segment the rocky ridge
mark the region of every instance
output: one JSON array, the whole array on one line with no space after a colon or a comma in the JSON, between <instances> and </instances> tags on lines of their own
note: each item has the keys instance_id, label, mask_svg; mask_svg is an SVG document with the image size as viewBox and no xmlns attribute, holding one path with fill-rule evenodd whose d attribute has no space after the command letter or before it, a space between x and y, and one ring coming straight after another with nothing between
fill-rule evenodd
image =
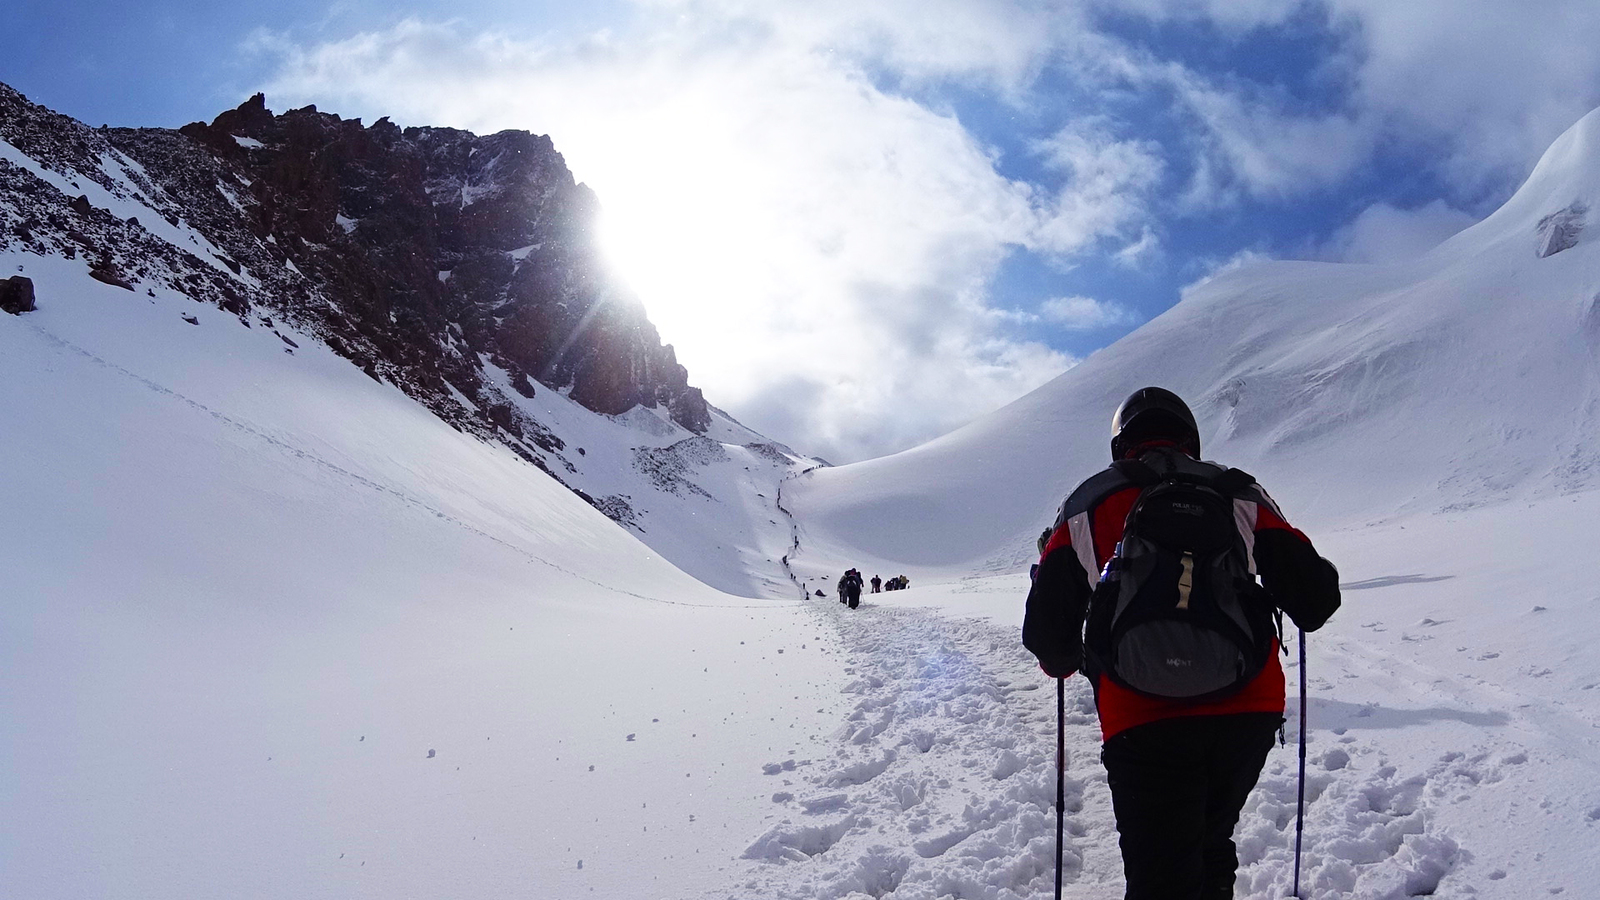
<instances>
[{"instance_id":1,"label":"rocky ridge","mask_svg":"<svg viewBox=\"0 0 1600 900\"><path fill-rule=\"evenodd\" d=\"M576 472L564 441L506 391L532 397L540 388L558 391L594 413L616 416L644 406L695 435L707 432L712 413L637 301L604 270L593 235L597 202L591 190L576 182L549 138L515 130L484 136L447 128L401 128L384 119L368 126L308 107L274 115L259 94L213 121L171 129L92 128L0 87L0 176L0 248L86 260L93 278L137 292L168 288L236 315L246 327L276 329L275 319L312 335L377 379L391 382L452 426L502 444L559 478ZM627 510L607 513L627 522Z\"/></svg>"}]
</instances>

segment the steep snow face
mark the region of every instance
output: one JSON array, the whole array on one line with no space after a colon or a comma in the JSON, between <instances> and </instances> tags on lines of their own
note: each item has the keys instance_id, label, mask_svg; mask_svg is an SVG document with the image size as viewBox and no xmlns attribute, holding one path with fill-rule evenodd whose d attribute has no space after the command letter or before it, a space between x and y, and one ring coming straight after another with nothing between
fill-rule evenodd
<instances>
[{"instance_id":1,"label":"steep snow face","mask_svg":"<svg viewBox=\"0 0 1600 900\"><path fill-rule=\"evenodd\" d=\"M1109 462L1109 420L1116 405L1135 389L1152 383L1178 391L1197 412L1206 455L1255 473L1300 525L1360 524L1411 512L1472 507L1511 499L1584 491L1600 485L1600 393L1600 246L1582 220L1600 199L1600 114L1592 114L1557 141L1524 186L1500 211L1415 262L1390 267L1277 261L1228 271L1193 289L1178 306L1040 389L995 413L932 443L891 457L814 473L789 491L818 564L852 563L926 571L1018 570L1034 557L1034 540L1071 486Z\"/></svg>"}]
</instances>

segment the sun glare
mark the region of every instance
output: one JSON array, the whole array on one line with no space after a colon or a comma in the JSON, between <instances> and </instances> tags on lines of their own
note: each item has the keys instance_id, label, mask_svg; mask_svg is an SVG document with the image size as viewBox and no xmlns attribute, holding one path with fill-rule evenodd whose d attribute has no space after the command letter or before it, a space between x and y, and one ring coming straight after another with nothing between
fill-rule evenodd
<instances>
[{"instance_id":1,"label":"sun glare","mask_svg":"<svg viewBox=\"0 0 1600 900\"><path fill-rule=\"evenodd\" d=\"M766 295L774 269L773 254L782 251L768 220L760 168L739 157L731 141L713 152L709 141L665 140L663 146L633 147L633 152L610 150L594 169L601 206L599 233L608 263L639 298L666 342L676 344L681 356L692 356L698 368L713 367L732 354L753 331L760 297ZM696 130L680 120L672 131L682 135Z\"/></svg>"},{"instance_id":2,"label":"sun glare","mask_svg":"<svg viewBox=\"0 0 1600 900\"><path fill-rule=\"evenodd\" d=\"M642 300L658 328L680 341L699 331L737 328L742 314L735 303L742 283L748 291L752 274L763 251L754 236L760 229L748 221L749 211L740 209L731 187L687 178L670 184L646 179L622 188L614 199L604 199L600 223L601 240L610 266Z\"/></svg>"}]
</instances>

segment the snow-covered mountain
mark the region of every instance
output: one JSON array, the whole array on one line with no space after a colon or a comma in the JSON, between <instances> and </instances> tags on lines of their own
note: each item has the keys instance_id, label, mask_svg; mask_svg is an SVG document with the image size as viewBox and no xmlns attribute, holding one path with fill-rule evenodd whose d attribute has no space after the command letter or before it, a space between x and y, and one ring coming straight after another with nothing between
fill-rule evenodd
<instances>
[{"instance_id":1,"label":"snow-covered mountain","mask_svg":"<svg viewBox=\"0 0 1600 900\"><path fill-rule=\"evenodd\" d=\"M195 326L264 330L291 356L309 341L323 344L374 379L395 385L455 428L505 445L710 584L749 596L792 595L780 561L791 531L775 502L782 478L815 463L745 428L704 401L638 304L604 267L591 233L596 200L570 173L548 137L513 131L482 137L449 128L399 128L385 120L366 126L309 107L274 116L260 94L214 120L178 129L94 129L34 104L0 84L0 250L16 253L22 279L32 258L72 261L50 285L34 285L34 303L46 306L74 290L71 272L125 289L133 298L186 297L198 303L175 313ZM722 557L698 553L699 546L721 547Z\"/></svg>"},{"instance_id":2,"label":"snow-covered mountain","mask_svg":"<svg viewBox=\"0 0 1600 900\"><path fill-rule=\"evenodd\" d=\"M1600 487L1600 242L1585 221L1600 205L1600 114L1590 114L1554 143L1520 190L1497 212L1414 262L1381 266L1276 260L1223 272L1190 290L1178 306L1011 405L933 442L887 458L815 473L788 492L813 546L838 548L840 553L881 568L1018 570L1034 558L1034 541L1070 487L1109 461L1109 421L1119 401L1148 383L1168 387L1187 399L1199 418L1205 454L1256 474L1305 524L1374 523L1402 515L1569 494Z\"/></svg>"}]
</instances>

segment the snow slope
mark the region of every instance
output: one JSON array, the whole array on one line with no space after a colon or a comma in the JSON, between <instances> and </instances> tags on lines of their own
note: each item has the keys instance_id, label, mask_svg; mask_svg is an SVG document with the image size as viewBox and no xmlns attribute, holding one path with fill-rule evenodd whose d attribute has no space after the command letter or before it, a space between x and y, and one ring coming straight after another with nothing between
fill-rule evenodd
<instances>
[{"instance_id":1,"label":"snow slope","mask_svg":"<svg viewBox=\"0 0 1600 900\"><path fill-rule=\"evenodd\" d=\"M770 699L794 684L840 684L802 607L722 595L693 580L547 476L508 452L452 430L416 403L307 339L293 352L271 332L180 297L138 295L85 278L81 261L7 256L0 263L35 279L41 308L22 317L0 316L0 535L0 578L7 596L0 615L0 896L33 898L150 897L642 896L659 881L678 893L718 883L718 865L739 855L771 803L760 767L776 755L807 754L838 704L808 701L773 724Z\"/></svg>"}]
</instances>

